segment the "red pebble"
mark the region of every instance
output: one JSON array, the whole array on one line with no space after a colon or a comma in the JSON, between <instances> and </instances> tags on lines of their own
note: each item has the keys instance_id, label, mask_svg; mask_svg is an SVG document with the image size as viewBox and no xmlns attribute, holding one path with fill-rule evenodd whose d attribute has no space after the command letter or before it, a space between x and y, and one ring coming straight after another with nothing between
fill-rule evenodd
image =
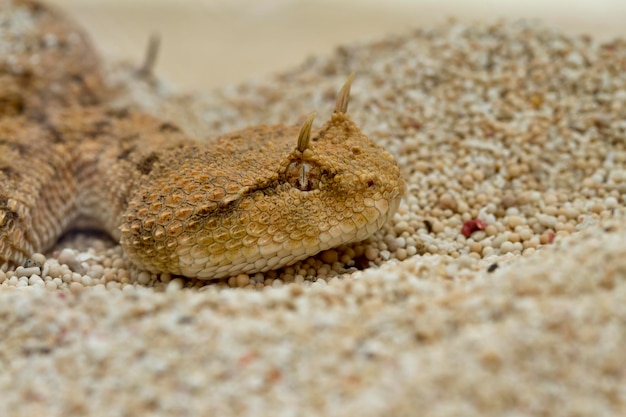
<instances>
[{"instance_id":1,"label":"red pebble","mask_svg":"<svg viewBox=\"0 0 626 417\"><path fill-rule=\"evenodd\" d=\"M467 238L469 238L474 231L480 230L484 230L486 226L486 225L482 220L478 219L471 219L473 220L466 221L463 225L461 231L462 234Z\"/></svg>"}]
</instances>

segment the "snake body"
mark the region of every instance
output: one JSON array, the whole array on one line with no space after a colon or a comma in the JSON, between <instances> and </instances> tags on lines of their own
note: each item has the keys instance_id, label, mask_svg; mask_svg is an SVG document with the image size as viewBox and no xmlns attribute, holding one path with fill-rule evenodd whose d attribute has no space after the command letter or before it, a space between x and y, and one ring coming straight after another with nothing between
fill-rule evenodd
<instances>
[{"instance_id":1,"label":"snake body","mask_svg":"<svg viewBox=\"0 0 626 417\"><path fill-rule=\"evenodd\" d=\"M394 158L363 134L347 113L351 78L340 92L332 116L321 128L311 130L312 116L301 127L281 125L251 127L208 141L195 141L175 125L132 109L114 109L106 104L112 93L105 87L98 58L85 34L59 12L33 0L0 1L0 266L5 268L23 263L32 253L47 250L66 229L86 226L102 229L120 242L127 258L141 270L208 279L277 269L327 249L373 235L395 212L406 187Z\"/></svg>"}]
</instances>

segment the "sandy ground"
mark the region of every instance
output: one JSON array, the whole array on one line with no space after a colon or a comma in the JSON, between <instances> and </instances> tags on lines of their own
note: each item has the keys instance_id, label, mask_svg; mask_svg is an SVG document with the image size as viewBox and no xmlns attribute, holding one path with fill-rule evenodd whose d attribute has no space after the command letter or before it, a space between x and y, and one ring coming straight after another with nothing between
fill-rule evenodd
<instances>
[{"instance_id":1,"label":"sandy ground","mask_svg":"<svg viewBox=\"0 0 626 417\"><path fill-rule=\"evenodd\" d=\"M125 101L176 121L196 136L206 136L259 122L295 121L315 109L322 120L330 113L336 90L351 70L357 72L350 112L361 127L398 158L409 190L395 218L369 241L332 250L279 272L240 277L214 284L161 275L135 274L124 261L120 249L104 238L73 236L48 254L39 272L0 271L0 415L23 416L146 415L311 416L569 416L624 415L626 411L626 238L625 195L626 44L622 41L600 42L535 25L510 24L485 27L456 25L346 46L259 81L187 97L130 78L124 69L112 72L112 79L129 87Z\"/></svg>"},{"instance_id":2,"label":"sandy ground","mask_svg":"<svg viewBox=\"0 0 626 417\"><path fill-rule=\"evenodd\" d=\"M625 35L626 4L620 0L581 0L574 2L563 0L542 1L488 0L473 2L462 0L341 0L337 1L293 0L268 0L260 2L251 0L226 1L222 0L51 0L51 3L62 7L88 28L98 47L105 55L117 59L140 60L150 33L159 33L163 39L157 73L184 90L215 88L269 76L274 72L298 65L312 54L327 53L340 44L377 38L391 34L400 34L417 27L431 27L453 17L465 23L493 22L499 19L538 19L569 33L586 33L602 37Z\"/></svg>"}]
</instances>

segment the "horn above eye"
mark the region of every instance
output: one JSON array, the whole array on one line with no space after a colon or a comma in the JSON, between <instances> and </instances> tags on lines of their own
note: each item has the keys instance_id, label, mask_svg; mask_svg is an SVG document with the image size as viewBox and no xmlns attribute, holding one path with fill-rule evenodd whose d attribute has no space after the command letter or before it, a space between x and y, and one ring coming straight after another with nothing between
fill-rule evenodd
<instances>
[{"instance_id":1,"label":"horn above eye","mask_svg":"<svg viewBox=\"0 0 626 417\"><path fill-rule=\"evenodd\" d=\"M316 115L315 111L314 113L310 114L307 118L303 123L299 133L297 145L297 151L304 152L308 148L310 137L310 133L313 121Z\"/></svg>"},{"instance_id":2,"label":"horn above eye","mask_svg":"<svg viewBox=\"0 0 626 417\"><path fill-rule=\"evenodd\" d=\"M355 75L353 71L350 75L338 94L337 100L335 106L334 112L339 113L346 113L348 108L349 101L350 95L350 89Z\"/></svg>"}]
</instances>

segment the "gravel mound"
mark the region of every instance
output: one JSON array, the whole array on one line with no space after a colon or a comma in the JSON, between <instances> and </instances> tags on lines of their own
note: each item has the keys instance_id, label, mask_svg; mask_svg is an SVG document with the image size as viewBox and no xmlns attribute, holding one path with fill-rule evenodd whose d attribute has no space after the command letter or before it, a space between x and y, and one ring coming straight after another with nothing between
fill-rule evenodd
<instances>
[{"instance_id":1,"label":"gravel mound","mask_svg":"<svg viewBox=\"0 0 626 417\"><path fill-rule=\"evenodd\" d=\"M0 274L0 415L52 415L381 416L619 415L626 413L626 211L626 43L565 35L535 24L509 22L487 26L447 26L340 48L328 56L312 57L299 67L267 79L204 94L181 95L155 81L137 80L126 67L112 67L110 82L125 87L119 105L133 104L175 121L201 139L253 124L281 122L299 123L314 109L322 121L332 112L336 92L350 72L356 72L349 112L363 130L397 157L409 189L395 218L371 239L326 252L282 270L209 283L131 270L119 247L105 237L82 234L67 237L51 253L35 255L29 265Z\"/></svg>"}]
</instances>

